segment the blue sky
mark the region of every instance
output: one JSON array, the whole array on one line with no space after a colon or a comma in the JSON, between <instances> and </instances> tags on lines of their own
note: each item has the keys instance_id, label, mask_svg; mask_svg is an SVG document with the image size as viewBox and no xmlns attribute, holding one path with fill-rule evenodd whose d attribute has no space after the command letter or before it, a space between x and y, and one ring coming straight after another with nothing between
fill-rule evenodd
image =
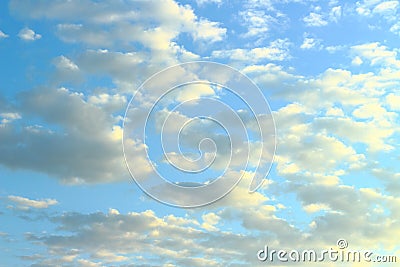
<instances>
[{"instance_id":1,"label":"blue sky","mask_svg":"<svg viewBox=\"0 0 400 267\"><path fill-rule=\"evenodd\" d=\"M398 242L400 225L399 114L400 109L399 2L370 0L350 1L285 0L245 1L198 0L194 1L32 1L13 0L0 2L0 53L1 57L0 112L0 266L264 266L256 258L257 251L267 245L278 249L325 248L334 246L339 238L345 238L352 249L369 249L383 255L400 255ZM129 101L138 87L150 76L169 66L196 60L213 61L235 67L254 81L268 100L275 123L277 148L268 179L255 193L249 194L247 190L251 175L250 169L237 187L224 198L210 205L193 209L176 208L157 202L142 192L132 179L127 169L122 151L122 121ZM225 131L203 125L188 131L184 141L189 146L186 152L194 152L197 138L211 133L218 141ZM177 172L168 167L157 149L159 133L154 125L147 144L153 161L159 160L165 174ZM228 95L217 95L205 88L199 88L176 98L213 96L222 101L226 100L236 112L244 107ZM241 156L231 159L240 174ZM225 163L228 154L220 152L217 163ZM348 266L379 266L373 263L353 263ZM213 175L224 170L217 166L205 175ZM146 165L140 165L136 171L146 173ZM132 162L143 162L139 152ZM163 116L158 108L154 121ZM146 104L139 99L135 108ZM224 149L225 141L216 146ZM137 148L144 149L143 144L139 142Z\"/></svg>"}]
</instances>

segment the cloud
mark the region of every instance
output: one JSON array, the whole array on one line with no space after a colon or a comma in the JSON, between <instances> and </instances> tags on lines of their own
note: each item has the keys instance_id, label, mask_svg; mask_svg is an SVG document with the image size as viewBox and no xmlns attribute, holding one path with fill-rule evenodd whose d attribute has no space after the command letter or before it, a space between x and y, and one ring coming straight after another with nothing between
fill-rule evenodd
<instances>
[{"instance_id":1,"label":"cloud","mask_svg":"<svg viewBox=\"0 0 400 267\"><path fill-rule=\"evenodd\" d=\"M18 36L19 38L25 41L34 41L40 39L42 37L41 35L36 33L31 29L27 28L24 28L19 31Z\"/></svg>"},{"instance_id":2,"label":"cloud","mask_svg":"<svg viewBox=\"0 0 400 267\"><path fill-rule=\"evenodd\" d=\"M276 247L309 245L315 247L333 245L339 232L349 238L350 244L391 249L398 244L399 223L392 219L400 216L400 199L384 193L398 194L398 169L386 167L386 157L396 159L398 152L397 144L399 99L397 90L400 74L397 50L380 43L356 44L349 50L347 45L325 47L328 52L340 51L356 66L363 64L357 71L332 67L316 75L297 75L294 68L281 66L277 62L291 58L289 39L265 42L274 27L284 28L290 20L273 6L279 1L248 1L239 14L244 31L240 37L257 39L245 47L225 49L208 45L225 39L227 31L221 23L201 17L190 6L168 1L159 2L67 1L22 1L12 0L9 5L14 14L23 18L44 19L54 22L57 36L64 42L82 44L88 48L76 53L59 55L53 61L57 83L87 80L83 86L51 86L33 89L18 96L16 105L9 109L1 101L0 162L6 167L43 172L67 184L116 182L128 178L121 153L121 114L128 100L127 92L133 92L141 81L164 66L200 57L179 44L179 37L191 38L194 50L206 43L213 59L242 63L244 72L253 78L273 103L279 142L274 171L265 185L252 195L248 193L248 185L253 173L235 169L228 174L233 176L244 175L243 180L230 194L207 208L179 212L180 216L168 214L168 209L161 216L152 210L126 213L111 208L108 212L81 213L77 212L45 213L56 231L26 233L26 240L48 251L43 258L34 254L23 259L40 266L76 266L133 265L198 266L257 265L255 253L267 243ZM317 8L303 19L307 26L317 27L340 20L346 10L331 0L326 14ZM144 178L151 168L143 159L148 146L137 140L127 140L132 158ZM389 7L398 8L394 2L361 1L355 5L368 4L362 12L388 18L393 14ZM9 195L8 201L30 209L44 209L54 203L52 199L35 200ZM384 185L377 189L345 185L372 173ZM182 90L175 100L182 101L215 93L210 87L199 87L196 92ZM309 35L303 37L302 49L319 48L319 40ZM189 142L210 131L211 127L198 127L189 132ZM91 84L95 79L110 80L111 85L99 89ZM237 111L248 129L254 126L245 112ZM239 166L244 154L239 148L235 153L234 163ZM184 118L174 115L171 130ZM253 147L260 147L260 143L253 142ZM398 30L393 23L392 32Z\"/></svg>"},{"instance_id":3,"label":"cloud","mask_svg":"<svg viewBox=\"0 0 400 267\"><path fill-rule=\"evenodd\" d=\"M58 200L53 199L33 200L31 199L19 196L10 195L7 199L13 203L15 203L18 209L28 209L32 208L39 209L45 209L53 205L54 205L58 204Z\"/></svg>"},{"instance_id":4,"label":"cloud","mask_svg":"<svg viewBox=\"0 0 400 267\"><path fill-rule=\"evenodd\" d=\"M392 250L396 243L396 235L399 223L389 219L390 215L381 210L389 208L394 216L400 213L400 202L398 198L382 194L378 190L370 188L357 189L351 186L339 185L331 186L311 184L291 184L287 190L295 192L303 208L309 215L310 227L301 228L290 223L278 215L283 206L278 204L273 205L262 202L253 202L251 197L246 201L239 197L248 195L258 197L257 195L239 193L231 201L242 206L222 206L215 203L208 207L206 212L204 209L189 210L180 216L167 213L161 217L151 210L121 213L111 208L108 213L96 212L87 214L76 212L54 213L42 216L57 227L59 233L55 232L30 233L26 234L26 240L45 248L51 257L30 257L30 261L38 265L70 264L78 266L80 262L124 266L129 264L149 266L161 262L173 265L194 266L227 266L233 258L244 265L257 265L256 252L267 244L271 249L301 249L310 248L323 249L327 246L334 246L339 234L347 239L352 249L368 249L374 251L382 249ZM228 226L235 223L235 229L218 229L222 225ZM237 233L240 229L246 234ZM349 216L355 220L348 220ZM381 229L383 223L385 228Z\"/></svg>"},{"instance_id":5,"label":"cloud","mask_svg":"<svg viewBox=\"0 0 400 267\"><path fill-rule=\"evenodd\" d=\"M386 101L388 104L390 108L390 109L395 110L400 110L400 96L392 93L391 93L386 96Z\"/></svg>"},{"instance_id":6,"label":"cloud","mask_svg":"<svg viewBox=\"0 0 400 267\"><path fill-rule=\"evenodd\" d=\"M245 263L257 263L254 255L259 248L263 247L264 240L270 233L274 233L278 236L285 235L285 239L295 232L281 219L268 217L274 210L273 206L266 206L259 209L248 209L242 214L235 214L235 209L216 213L208 212L198 220L188 214L181 216L167 214L161 217L151 210L122 214L115 212L104 213L100 212L85 214L76 212L48 215L47 218L64 234L50 233L28 233L25 238L30 242L43 245L52 256L48 258L30 258L38 265L67 263L77 265L82 262L89 262L101 264L124 265L128 264L152 266L151 264L162 262L181 266L224 266L233 259ZM233 217L244 218L243 225L249 229L263 229L267 234L260 236L238 234L231 231L220 231L216 227L222 219L227 224ZM210 248L209 243L220 244ZM149 252L152 257L146 257Z\"/></svg>"},{"instance_id":7,"label":"cloud","mask_svg":"<svg viewBox=\"0 0 400 267\"><path fill-rule=\"evenodd\" d=\"M60 85L64 83L68 83L69 84L74 83L78 83L83 81L83 74L75 62L74 62L69 58L63 55L62 55L53 59L53 64L56 68L56 72L53 74L52 81L53 82Z\"/></svg>"},{"instance_id":8,"label":"cloud","mask_svg":"<svg viewBox=\"0 0 400 267\"><path fill-rule=\"evenodd\" d=\"M308 16L304 17L303 20L305 22L306 26L311 27L319 27L327 25L329 23L324 19L323 15L317 13L311 12Z\"/></svg>"},{"instance_id":9,"label":"cloud","mask_svg":"<svg viewBox=\"0 0 400 267\"><path fill-rule=\"evenodd\" d=\"M319 41L313 38L307 37L305 37L303 42L301 46L300 47L301 49L305 49L305 50L314 48L315 47L319 44Z\"/></svg>"},{"instance_id":10,"label":"cloud","mask_svg":"<svg viewBox=\"0 0 400 267\"><path fill-rule=\"evenodd\" d=\"M239 12L239 16L242 18L241 23L246 28L245 32L240 35L244 38L252 38L257 40L256 44L262 43L268 37L268 33L273 29L279 29L286 28L289 24L289 18L285 14L278 10L274 7L275 3L272 1L245 1L244 4L243 10Z\"/></svg>"},{"instance_id":11,"label":"cloud","mask_svg":"<svg viewBox=\"0 0 400 267\"><path fill-rule=\"evenodd\" d=\"M289 48L291 44L287 39L277 39L277 40L270 42L269 46L250 49L243 49L221 50L217 50L212 52L212 57L217 58L228 58L234 61L242 61L248 64L255 63L266 60L282 61L290 59Z\"/></svg>"},{"instance_id":12,"label":"cloud","mask_svg":"<svg viewBox=\"0 0 400 267\"><path fill-rule=\"evenodd\" d=\"M64 56L60 56L56 58L54 62L57 68L68 71L78 71L79 69L79 67L73 62L68 58Z\"/></svg>"},{"instance_id":13,"label":"cloud","mask_svg":"<svg viewBox=\"0 0 400 267\"><path fill-rule=\"evenodd\" d=\"M372 43L367 43L359 45L353 46L351 48L352 52L362 58L368 59L372 66L381 65L385 67L391 67L400 68L400 62L397 58L397 51L393 50L389 50L386 46L382 45L378 42L374 42Z\"/></svg>"},{"instance_id":14,"label":"cloud","mask_svg":"<svg viewBox=\"0 0 400 267\"><path fill-rule=\"evenodd\" d=\"M324 210L326 211L327 210L329 211L330 210L329 206L328 206L325 204L310 204L308 205L307 205L303 207L306 212L309 213L313 213L318 212Z\"/></svg>"},{"instance_id":15,"label":"cloud","mask_svg":"<svg viewBox=\"0 0 400 267\"><path fill-rule=\"evenodd\" d=\"M362 64L363 62L363 60L358 56L356 56L352 61L351 63L354 65L358 66Z\"/></svg>"},{"instance_id":16,"label":"cloud","mask_svg":"<svg viewBox=\"0 0 400 267\"><path fill-rule=\"evenodd\" d=\"M197 5L201 6L204 5L212 4L216 4L220 5L222 2L222 0L196 0Z\"/></svg>"},{"instance_id":17,"label":"cloud","mask_svg":"<svg viewBox=\"0 0 400 267\"><path fill-rule=\"evenodd\" d=\"M396 110L397 101L393 93L386 95L385 92L393 92L397 83L398 63L396 52L378 43L355 45L349 52L376 67L374 73L368 73L354 74L349 71L328 69L318 77L308 80L303 77L294 75L273 64L248 66L243 71L255 80L261 88L267 90L271 97L272 101L286 99L288 103L274 113L278 134L278 149L276 155L278 173L291 181L308 180L322 184L338 184L344 174L340 171L350 172L367 167L367 158L379 151L387 153L396 151L396 146L393 139L399 126L396 122L397 115L390 110ZM356 146L361 143L367 147L366 151L361 150ZM347 162L348 166L343 166L340 162ZM319 148L320 144L330 147ZM319 152L317 151L330 151L330 153ZM343 161L344 156L348 158Z\"/></svg>"},{"instance_id":18,"label":"cloud","mask_svg":"<svg viewBox=\"0 0 400 267\"><path fill-rule=\"evenodd\" d=\"M329 18L331 21L338 22L339 20L342 16L342 7L340 6L335 6L333 7L332 7L330 12L329 14Z\"/></svg>"},{"instance_id":19,"label":"cloud","mask_svg":"<svg viewBox=\"0 0 400 267\"><path fill-rule=\"evenodd\" d=\"M3 124L9 123L15 120L21 119L21 115L19 113L13 112L9 112L5 113L0 113L0 117L2 118L0 122L2 123L0 125Z\"/></svg>"},{"instance_id":20,"label":"cloud","mask_svg":"<svg viewBox=\"0 0 400 267\"><path fill-rule=\"evenodd\" d=\"M397 1L385 1L381 3L380 3L374 7L373 11L371 12L376 13L383 15L390 14L394 14L396 11L399 5L399 2Z\"/></svg>"},{"instance_id":21,"label":"cloud","mask_svg":"<svg viewBox=\"0 0 400 267\"><path fill-rule=\"evenodd\" d=\"M201 224L202 228L203 228L208 231L216 231L219 229L214 225L217 225L221 218L217 215L216 214L211 212L211 213L204 214L202 217L203 221L202 226Z\"/></svg>"},{"instance_id":22,"label":"cloud","mask_svg":"<svg viewBox=\"0 0 400 267\"><path fill-rule=\"evenodd\" d=\"M220 27L219 23L210 21L204 18L200 18L195 15L193 9L188 5L181 5L171 0L160 2L123 2L116 4L112 1L104 1L100 3L93 1L71 1L67 2L57 1L46 1L39 4L33 1L12 0L10 4L11 10L18 15L36 19L43 18L62 21L57 28L57 33L62 40L70 42L83 42L99 48L118 46L122 44L129 45L136 42L152 49L168 50L171 43L180 33L189 33L195 41L206 41L210 43L223 40L227 29Z\"/></svg>"},{"instance_id":23,"label":"cloud","mask_svg":"<svg viewBox=\"0 0 400 267\"><path fill-rule=\"evenodd\" d=\"M4 33L4 32L0 30L0 39L4 39L9 37L10 36Z\"/></svg>"},{"instance_id":24,"label":"cloud","mask_svg":"<svg viewBox=\"0 0 400 267\"><path fill-rule=\"evenodd\" d=\"M371 20L371 27L378 27L376 21L385 21L388 25L389 23L390 31L398 35L398 24L397 13L399 2L397 1L368 1L364 0L364 1L356 3L356 12L360 15L370 19L377 18L381 20ZM386 27L388 26L383 26Z\"/></svg>"},{"instance_id":25,"label":"cloud","mask_svg":"<svg viewBox=\"0 0 400 267\"><path fill-rule=\"evenodd\" d=\"M128 178L125 170L121 145L121 135L117 137L119 118L113 116L108 112L118 106L118 110L124 107L126 99L116 95L107 97L103 95L103 102L93 97L89 101L80 93L75 93L63 88L56 89L40 88L21 93L19 99L21 105L20 114L27 119L40 118L46 126L28 123L22 126L19 121L5 124L0 129L1 140L0 145L3 152L0 156L0 161L2 165L12 168L33 170L38 172L47 173L65 183L100 182L110 182ZM19 145L19 149L14 148Z\"/></svg>"}]
</instances>

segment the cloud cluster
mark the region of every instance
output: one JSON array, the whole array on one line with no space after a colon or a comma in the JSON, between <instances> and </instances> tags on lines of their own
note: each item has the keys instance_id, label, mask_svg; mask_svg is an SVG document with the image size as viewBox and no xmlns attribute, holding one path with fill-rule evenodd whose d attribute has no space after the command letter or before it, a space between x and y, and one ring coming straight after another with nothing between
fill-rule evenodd
<instances>
[{"instance_id":1,"label":"cloud cluster","mask_svg":"<svg viewBox=\"0 0 400 267\"><path fill-rule=\"evenodd\" d=\"M61 39L68 42L81 42L100 47L115 45L120 42L127 44L136 42L155 50L168 49L173 39L183 32L189 33L194 40L204 40L208 42L220 41L226 33L226 29L219 27L218 23L197 17L190 6L178 4L171 0L159 2L145 2L141 1L123 2L104 1L100 3L93 1L44 1L39 4L34 1L25 1L13 0L10 4L11 10L19 16L28 17L36 19L44 18L64 21L58 24L57 30Z\"/></svg>"},{"instance_id":2,"label":"cloud cluster","mask_svg":"<svg viewBox=\"0 0 400 267\"><path fill-rule=\"evenodd\" d=\"M108 103L112 105L112 99L119 96L103 97L103 102L99 103L93 98L87 99L81 94L71 92L64 88L39 88L21 94L19 98L21 104L20 113L22 118L35 120L40 119L43 124L33 124L17 122L2 124L0 131L2 152L0 159L2 164L11 168L28 169L49 174L65 183L107 182L126 179L120 143L122 135L118 133L118 118L111 115L101 107ZM117 104L123 106L126 102L125 100Z\"/></svg>"}]
</instances>

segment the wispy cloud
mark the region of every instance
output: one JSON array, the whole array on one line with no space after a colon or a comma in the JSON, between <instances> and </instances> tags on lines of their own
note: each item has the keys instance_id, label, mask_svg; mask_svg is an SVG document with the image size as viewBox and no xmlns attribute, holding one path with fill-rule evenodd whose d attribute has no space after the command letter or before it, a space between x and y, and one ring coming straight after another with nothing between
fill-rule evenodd
<instances>
[{"instance_id":1,"label":"wispy cloud","mask_svg":"<svg viewBox=\"0 0 400 267\"><path fill-rule=\"evenodd\" d=\"M18 209L28 209L32 208L37 209L45 209L51 206L58 204L58 201L54 199L48 199L34 200L19 196L11 195L7 197L9 201L15 204Z\"/></svg>"}]
</instances>

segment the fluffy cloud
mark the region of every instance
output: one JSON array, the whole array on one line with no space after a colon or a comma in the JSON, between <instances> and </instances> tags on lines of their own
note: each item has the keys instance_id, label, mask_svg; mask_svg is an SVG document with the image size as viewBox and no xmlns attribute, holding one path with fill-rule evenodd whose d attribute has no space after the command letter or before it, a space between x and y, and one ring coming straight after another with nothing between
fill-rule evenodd
<instances>
[{"instance_id":1,"label":"fluffy cloud","mask_svg":"<svg viewBox=\"0 0 400 267\"><path fill-rule=\"evenodd\" d=\"M120 138L116 139L113 131L119 120L100 107L104 104L92 99L88 102L82 94L71 92L64 88L56 89L43 88L22 93L19 99L22 103L20 112L28 118L39 118L46 123L46 127L35 124L29 124L22 127L15 123L9 123L0 128L1 141L0 146L5 153L1 154L0 161L3 165L13 168L29 169L50 174L66 183L113 181L127 178L125 172L120 143ZM14 149L17 145L20 149Z\"/></svg>"},{"instance_id":2,"label":"fluffy cloud","mask_svg":"<svg viewBox=\"0 0 400 267\"><path fill-rule=\"evenodd\" d=\"M26 41L34 41L40 39L42 37L41 35L36 33L31 29L27 28L22 28L18 34L18 37L23 40Z\"/></svg>"},{"instance_id":3,"label":"fluffy cloud","mask_svg":"<svg viewBox=\"0 0 400 267\"><path fill-rule=\"evenodd\" d=\"M302 49L307 49L305 50L315 48L317 45L318 47L319 41L314 38L306 37L305 37L303 42L301 46L299 47Z\"/></svg>"}]
</instances>

